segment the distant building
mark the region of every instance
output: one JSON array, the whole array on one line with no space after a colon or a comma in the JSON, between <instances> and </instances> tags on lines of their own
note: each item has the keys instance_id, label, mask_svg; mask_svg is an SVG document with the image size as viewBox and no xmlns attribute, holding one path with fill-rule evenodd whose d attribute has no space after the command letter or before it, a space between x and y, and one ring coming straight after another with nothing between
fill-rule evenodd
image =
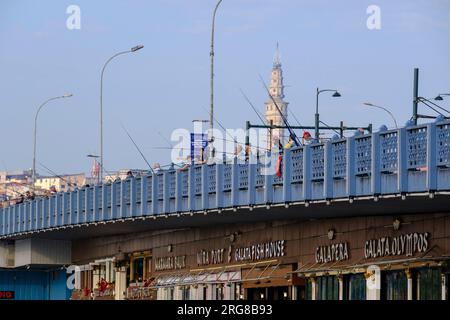
<instances>
[{"instance_id":1,"label":"distant building","mask_svg":"<svg viewBox=\"0 0 450 320\"><path fill-rule=\"evenodd\" d=\"M142 175L150 173L149 172L149 170L137 169L121 169L115 172L109 172L104 175L104 181L113 181L119 179L123 180L127 178L129 171L134 176Z\"/></svg>"},{"instance_id":2,"label":"distant building","mask_svg":"<svg viewBox=\"0 0 450 320\"><path fill-rule=\"evenodd\" d=\"M282 126L284 123L280 113L281 112L286 119L288 115L287 108L289 103L284 101L284 89L283 78L278 43L273 63L273 66L271 74L271 79L269 89L270 95L272 96L265 104L266 111L265 116L267 123L276 126ZM269 129L267 137L267 147L270 151L278 139L282 143L286 141L284 134L284 129Z\"/></svg>"},{"instance_id":3,"label":"distant building","mask_svg":"<svg viewBox=\"0 0 450 320\"><path fill-rule=\"evenodd\" d=\"M71 174L56 176L41 176L36 179L36 187L46 190L50 190L53 186L58 192L63 190L63 192L72 190L78 187L85 185L86 181L86 177L84 173L77 174Z\"/></svg>"}]
</instances>

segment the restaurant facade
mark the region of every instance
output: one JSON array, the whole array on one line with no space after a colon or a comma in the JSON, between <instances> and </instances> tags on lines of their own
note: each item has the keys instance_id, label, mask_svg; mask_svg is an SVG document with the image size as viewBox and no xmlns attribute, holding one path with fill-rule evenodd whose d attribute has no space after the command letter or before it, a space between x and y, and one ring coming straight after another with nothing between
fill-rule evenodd
<instances>
[{"instance_id":1,"label":"restaurant facade","mask_svg":"<svg viewBox=\"0 0 450 320\"><path fill-rule=\"evenodd\" d=\"M79 298L89 291L92 299L205 300L345 300L439 300L448 298L450 246L450 213L392 216L370 216L309 220L287 220L239 224L216 225L159 231L151 231L128 235L73 241L72 257L81 266L91 266L91 270L80 271L76 287L80 294L72 297ZM105 282L99 294L99 283Z\"/></svg>"}]
</instances>

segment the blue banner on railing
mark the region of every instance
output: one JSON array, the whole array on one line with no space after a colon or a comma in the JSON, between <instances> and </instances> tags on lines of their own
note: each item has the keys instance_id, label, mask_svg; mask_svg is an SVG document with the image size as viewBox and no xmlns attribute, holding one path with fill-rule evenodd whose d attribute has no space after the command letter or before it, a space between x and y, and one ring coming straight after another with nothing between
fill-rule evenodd
<instances>
[{"instance_id":1,"label":"blue banner on railing","mask_svg":"<svg viewBox=\"0 0 450 320\"><path fill-rule=\"evenodd\" d=\"M204 160L204 156L205 150L208 144L208 138L207 134L199 133L191 133L191 156L192 156L194 160L198 161L200 160Z\"/></svg>"}]
</instances>

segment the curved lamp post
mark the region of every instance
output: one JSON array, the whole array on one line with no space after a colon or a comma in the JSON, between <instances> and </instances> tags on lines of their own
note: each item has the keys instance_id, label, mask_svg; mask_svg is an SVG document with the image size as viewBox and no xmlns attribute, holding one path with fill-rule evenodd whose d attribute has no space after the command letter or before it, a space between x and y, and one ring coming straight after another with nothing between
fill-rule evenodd
<instances>
[{"instance_id":1,"label":"curved lamp post","mask_svg":"<svg viewBox=\"0 0 450 320\"><path fill-rule=\"evenodd\" d=\"M105 63L103 67L101 72L100 93L100 164L101 168L105 167L103 165L103 80L104 72L106 67L109 63L112 60L116 57L124 54L136 52L144 47L143 45L138 45L136 46L131 48L131 49L117 53L108 59ZM103 176L102 168L100 171L100 173L99 180L102 181Z\"/></svg>"},{"instance_id":2,"label":"curved lamp post","mask_svg":"<svg viewBox=\"0 0 450 320\"><path fill-rule=\"evenodd\" d=\"M388 113L394 122L396 130L398 128L397 122L393 114L386 108L381 106L375 105L371 103L365 102L367 103L363 103L363 105L376 108L383 110Z\"/></svg>"},{"instance_id":3,"label":"curved lamp post","mask_svg":"<svg viewBox=\"0 0 450 320\"><path fill-rule=\"evenodd\" d=\"M341 94L336 90L338 89L327 89L319 90L319 88L317 88L316 95L316 104L315 123L315 139L319 139L319 122L320 124L319 113L318 109L319 97L320 93L327 92L333 92L335 93L331 96L334 97L341 97Z\"/></svg>"},{"instance_id":4,"label":"curved lamp post","mask_svg":"<svg viewBox=\"0 0 450 320\"><path fill-rule=\"evenodd\" d=\"M36 174L36 150L37 130L37 121L39 113L44 106L49 102L57 99L68 98L74 96L70 93L59 96L48 99L41 104L38 108L35 115L34 126L34 137L33 142L34 140L33 147L33 161L32 174L32 178L33 188L35 188Z\"/></svg>"}]
</instances>

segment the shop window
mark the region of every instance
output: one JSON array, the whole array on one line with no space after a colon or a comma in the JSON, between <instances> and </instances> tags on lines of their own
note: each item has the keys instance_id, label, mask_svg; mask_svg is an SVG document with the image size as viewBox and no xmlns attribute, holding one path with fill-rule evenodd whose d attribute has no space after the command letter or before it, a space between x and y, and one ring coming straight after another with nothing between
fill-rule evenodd
<instances>
[{"instance_id":1,"label":"shop window","mask_svg":"<svg viewBox=\"0 0 450 320\"><path fill-rule=\"evenodd\" d=\"M305 286L305 299L308 300L312 300L312 282L310 278L307 278Z\"/></svg>"},{"instance_id":2,"label":"shop window","mask_svg":"<svg viewBox=\"0 0 450 320\"><path fill-rule=\"evenodd\" d=\"M182 286L184 287L180 287L180 289L182 292L181 296L182 300L190 300L190 286Z\"/></svg>"},{"instance_id":3,"label":"shop window","mask_svg":"<svg viewBox=\"0 0 450 320\"><path fill-rule=\"evenodd\" d=\"M316 300L338 300L339 298L339 285L338 278L335 276L323 276L321 277L317 277L316 280Z\"/></svg>"},{"instance_id":4,"label":"shop window","mask_svg":"<svg viewBox=\"0 0 450 320\"><path fill-rule=\"evenodd\" d=\"M426 268L422 269L419 269L417 275L418 275L419 293L420 300L441 300L442 296L442 292L441 275L440 269L434 268Z\"/></svg>"},{"instance_id":5,"label":"shop window","mask_svg":"<svg viewBox=\"0 0 450 320\"><path fill-rule=\"evenodd\" d=\"M344 281L344 299L349 300L366 300L366 280L363 274L351 274L345 276Z\"/></svg>"},{"instance_id":6,"label":"shop window","mask_svg":"<svg viewBox=\"0 0 450 320\"><path fill-rule=\"evenodd\" d=\"M407 278L405 270L399 270L397 271L387 271L382 274L381 293L381 299L386 300L407 300Z\"/></svg>"},{"instance_id":7,"label":"shop window","mask_svg":"<svg viewBox=\"0 0 450 320\"><path fill-rule=\"evenodd\" d=\"M134 270L134 280L140 282L144 281L143 280L144 272L144 258L138 258L134 259L133 272Z\"/></svg>"}]
</instances>

